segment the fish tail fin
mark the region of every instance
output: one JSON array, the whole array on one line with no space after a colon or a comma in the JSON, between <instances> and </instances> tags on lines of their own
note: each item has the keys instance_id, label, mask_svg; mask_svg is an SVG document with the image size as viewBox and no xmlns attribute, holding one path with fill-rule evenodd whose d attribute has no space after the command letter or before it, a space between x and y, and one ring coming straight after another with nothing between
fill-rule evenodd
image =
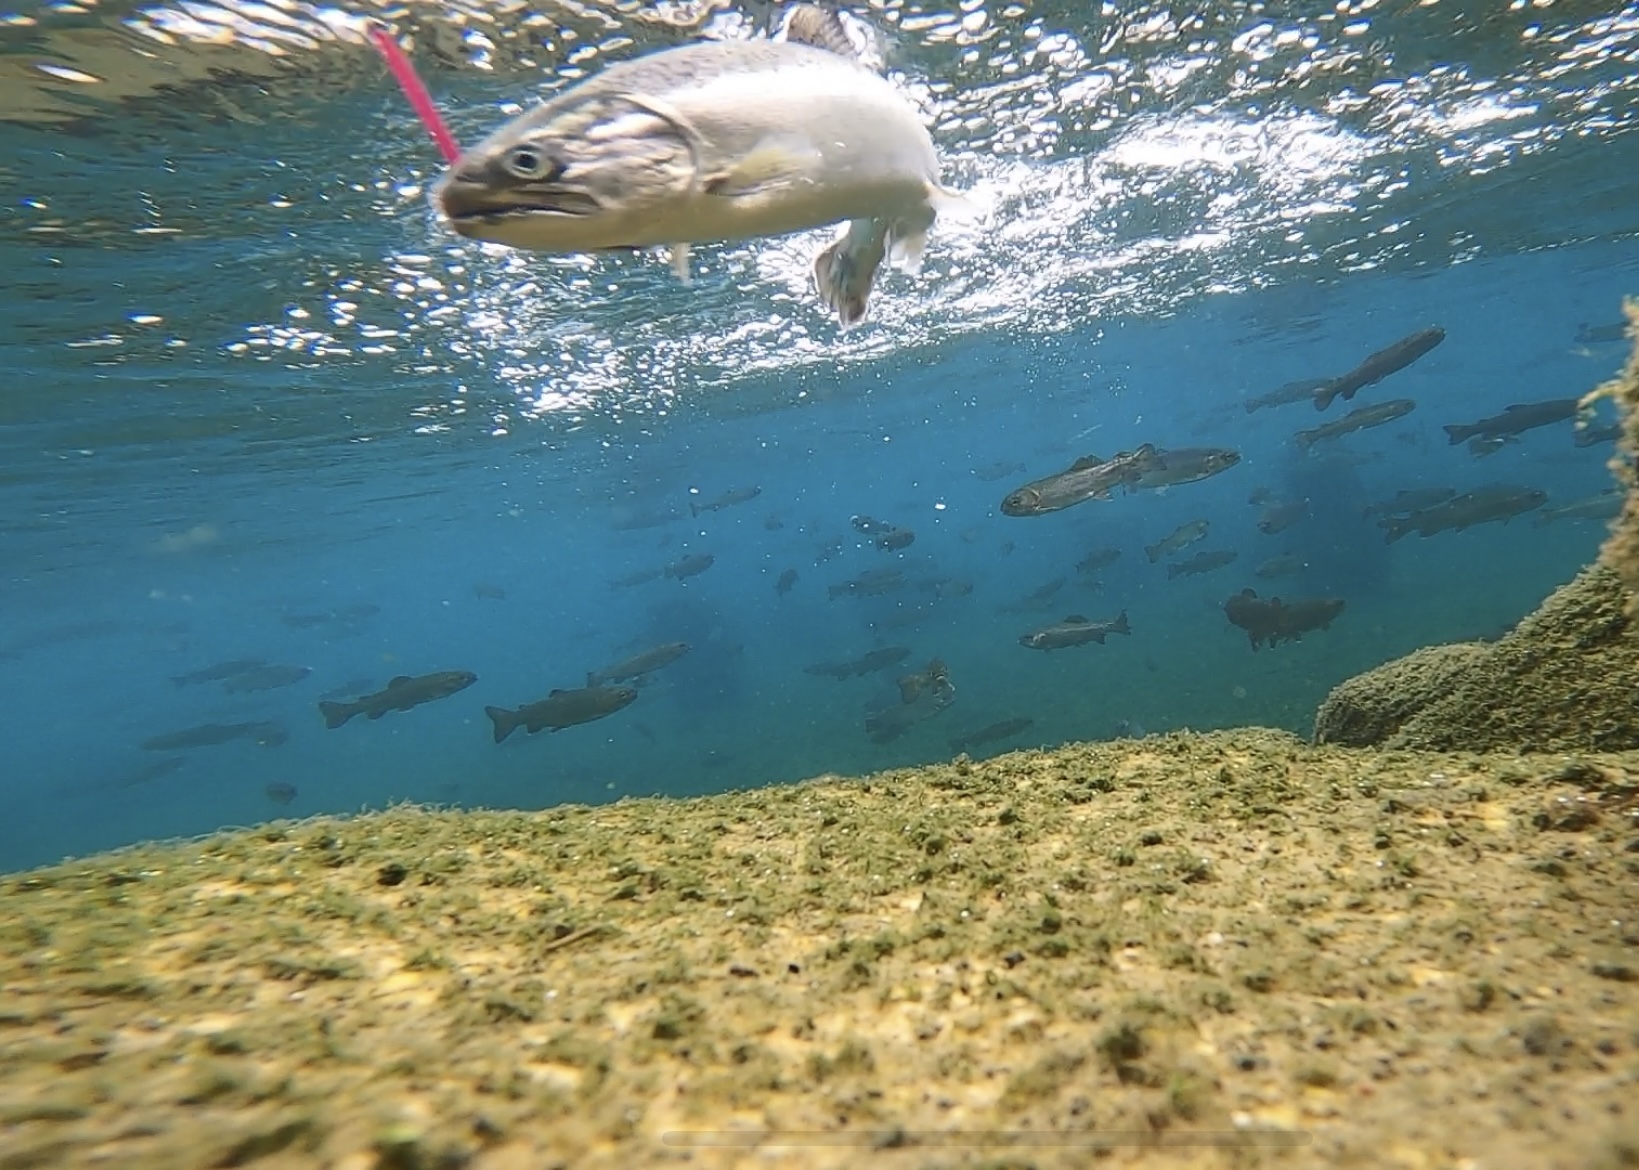
<instances>
[{"instance_id":1,"label":"fish tail fin","mask_svg":"<svg viewBox=\"0 0 1639 1170\"><path fill-rule=\"evenodd\" d=\"M1303 450L1307 452L1315 441L1315 436L1313 432L1309 431L1300 431L1293 436L1293 441Z\"/></svg>"},{"instance_id":2,"label":"fish tail fin","mask_svg":"<svg viewBox=\"0 0 1639 1170\"><path fill-rule=\"evenodd\" d=\"M1111 632L1127 635L1131 634L1127 611L1123 610L1115 621L1111 624L1110 628Z\"/></svg>"},{"instance_id":3,"label":"fish tail fin","mask_svg":"<svg viewBox=\"0 0 1639 1170\"><path fill-rule=\"evenodd\" d=\"M1325 411L1331 404L1339 392L1333 383L1329 383L1314 391L1313 400L1316 410Z\"/></svg>"},{"instance_id":4,"label":"fish tail fin","mask_svg":"<svg viewBox=\"0 0 1639 1170\"><path fill-rule=\"evenodd\" d=\"M485 712L491 720L493 725L493 738L496 743L502 743L520 724L520 720L516 713L503 708L491 706L485 706Z\"/></svg>"},{"instance_id":5,"label":"fish tail fin","mask_svg":"<svg viewBox=\"0 0 1639 1170\"><path fill-rule=\"evenodd\" d=\"M1159 560L1161 553L1159 544L1152 546L1145 546L1145 551L1150 563L1154 563Z\"/></svg>"},{"instance_id":6,"label":"fish tail fin","mask_svg":"<svg viewBox=\"0 0 1639 1170\"><path fill-rule=\"evenodd\" d=\"M1168 565L1168 580L1175 579L1180 573L1180 565L1175 563Z\"/></svg>"},{"instance_id":7,"label":"fish tail fin","mask_svg":"<svg viewBox=\"0 0 1639 1170\"><path fill-rule=\"evenodd\" d=\"M887 229L874 220L856 220L851 222L845 234L820 253L814 262L813 273L820 300L838 315L841 328L846 331L864 319L868 300L886 250Z\"/></svg>"},{"instance_id":8,"label":"fish tail fin","mask_svg":"<svg viewBox=\"0 0 1639 1170\"><path fill-rule=\"evenodd\" d=\"M1442 427L1448 436L1450 445L1456 445L1479 433L1477 429L1467 425L1449 424Z\"/></svg>"},{"instance_id":9,"label":"fish tail fin","mask_svg":"<svg viewBox=\"0 0 1639 1170\"><path fill-rule=\"evenodd\" d=\"M325 720L327 729L333 729L338 728L344 724L354 715L358 713L359 708L352 704L321 700L318 704L319 709Z\"/></svg>"}]
</instances>

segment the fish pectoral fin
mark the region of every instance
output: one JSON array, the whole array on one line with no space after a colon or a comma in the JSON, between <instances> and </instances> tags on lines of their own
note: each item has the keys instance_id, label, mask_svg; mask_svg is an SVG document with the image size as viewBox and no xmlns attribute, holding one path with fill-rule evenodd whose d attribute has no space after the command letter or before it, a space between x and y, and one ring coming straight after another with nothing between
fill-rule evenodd
<instances>
[{"instance_id":1,"label":"fish pectoral fin","mask_svg":"<svg viewBox=\"0 0 1639 1170\"><path fill-rule=\"evenodd\" d=\"M702 185L706 193L730 198L748 196L790 186L805 179L821 160L818 152L804 139L791 135L772 135L761 140L746 154L726 167L705 176Z\"/></svg>"},{"instance_id":2,"label":"fish pectoral fin","mask_svg":"<svg viewBox=\"0 0 1639 1170\"><path fill-rule=\"evenodd\" d=\"M926 245L927 228L913 228L896 224L889 233L889 255L891 262L904 271L912 275L919 273Z\"/></svg>"},{"instance_id":3,"label":"fish pectoral fin","mask_svg":"<svg viewBox=\"0 0 1639 1170\"><path fill-rule=\"evenodd\" d=\"M935 182L928 181L925 188L926 197L936 214L948 215L961 219L978 220L985 217L989 209L988 205L972 194L947 188Z\"/></svg>"}]
</instances>

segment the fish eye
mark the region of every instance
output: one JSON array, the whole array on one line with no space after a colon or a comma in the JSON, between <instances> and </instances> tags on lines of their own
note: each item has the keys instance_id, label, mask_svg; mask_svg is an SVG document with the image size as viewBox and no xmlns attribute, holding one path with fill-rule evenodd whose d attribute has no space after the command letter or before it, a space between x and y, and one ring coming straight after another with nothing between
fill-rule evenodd
<instances>
[{"instance_id":1,"label":"fish eye","mask_svg":"<svg viewBox=\"0 0 1639 1170\"><path fill-rule=\"evenodd\" d=\"M512 148L503 156L502 165L514 177L525 180L540 180L554 178L561 174L564 168L558 161L539 148L524 145Z\"/></svg>"}]
</instances>

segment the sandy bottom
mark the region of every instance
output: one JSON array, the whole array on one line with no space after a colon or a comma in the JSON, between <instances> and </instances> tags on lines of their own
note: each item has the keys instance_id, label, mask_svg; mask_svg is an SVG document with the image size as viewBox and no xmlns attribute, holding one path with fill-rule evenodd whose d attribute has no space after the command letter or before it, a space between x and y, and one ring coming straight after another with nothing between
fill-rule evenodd
<instances>
[{"instance_id":1,"label":"sandy bottom","mask_svg":"<svg viewBox=\"0 0 1639 1170\"><path fill-rule=\"evenodd\" d=\"M646 800L529 814L397 808L375 816L280 823L181 845L148 846L0 880L0 1167L636 1168L1201 1166L1611 1167L1639 1165L1639 755L1533 756L1372 752L1310 747L1279 733L1249 731L1082 746L686 801Z\"/></svg>"}]
</instances>

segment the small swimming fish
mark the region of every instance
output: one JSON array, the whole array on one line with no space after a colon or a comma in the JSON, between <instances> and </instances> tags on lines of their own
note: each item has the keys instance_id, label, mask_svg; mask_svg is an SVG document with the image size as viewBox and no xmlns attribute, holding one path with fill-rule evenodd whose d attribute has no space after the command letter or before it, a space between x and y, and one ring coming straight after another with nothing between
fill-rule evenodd
<instances>
[{"instance_id":1,"label":"small swimming fish","mask_svg":"<svg viewBox=\"0 0 1639 1170\"><path fill-rule=\"evenodd\" d=\"M820 298L846 329L863 319L879 265L890 253L914 270L938 211L964 201L940 185L938 155L914 105L888 80L861 64L847 29L835 14L805 3L790 12L781 39L712 41L679 46L614 64L500 127L453 162L434 190L434 202L451 229L463 236L552 254L668 246L674 272L687 279L691 244L772 237L846 221L848 231L815 258L813 272Z\"/></svg>"},{"instance_id":2,"label":"small swimming fish","mask_svg":"<svg viewBox=\"0 0 1639 1170\"><path fill-rule=\"evenodd\" d=\"M385 689L349 702L320 701L318 705L328 729L339 728L356 715L362 714L376 721L390 711L407 711L416 706L450 696L472 685L478 679L474 673L463 671L445 671L416 676L398 676L389 681Z\"/></svg>"}]
</instances>

